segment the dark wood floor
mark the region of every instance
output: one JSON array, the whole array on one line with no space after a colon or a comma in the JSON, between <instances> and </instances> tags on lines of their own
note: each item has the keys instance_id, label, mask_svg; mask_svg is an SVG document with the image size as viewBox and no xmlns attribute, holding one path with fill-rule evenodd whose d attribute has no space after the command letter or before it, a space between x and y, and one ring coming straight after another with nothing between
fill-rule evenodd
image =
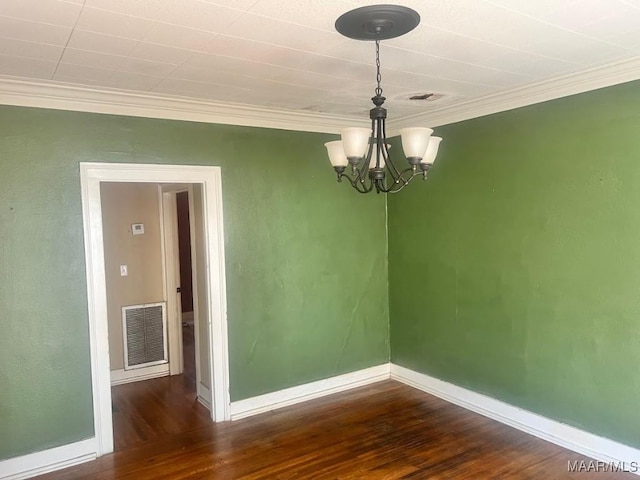
<instances>
[{"instance_id":1,"label":"dark wood floor","mask_svg":"<svg viewBox=\"0 0 640 480\"><path fill-rule=\"evenodd\" d=\"M379 383L242 420L202 426L182 433L161 436L91 462L41 477L45 479L128 479L290 479L534 479L593 478L598 480L637 478L633 475L620 473L569 473L567 463L589 459L470 412L429 395L393 381Z\"/></svg>"},{"instance_id":2,"label":"dark wood floor","mask_svg":"<svg viewBox=\"0 0 640 480\"><path fill-rule=\"evenodd\" d=\"M120 385L112 387L112 396L114 435L114 450L118 452L152 440L156 440L169 435L174 435L209 425L211 421L209 411L196 400L194 330L192 325L183 327L184 374L180 375Z\"/></svg>"}]
</instances>

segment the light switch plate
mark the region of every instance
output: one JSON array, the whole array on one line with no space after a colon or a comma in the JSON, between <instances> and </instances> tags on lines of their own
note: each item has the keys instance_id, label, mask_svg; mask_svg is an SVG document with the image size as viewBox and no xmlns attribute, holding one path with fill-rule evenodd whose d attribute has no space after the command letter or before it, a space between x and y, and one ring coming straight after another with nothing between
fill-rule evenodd
<instances>
[{"instance_id":1,"label":"light switch plate","mask_svg":"<svg viewBox=\"0 0 640 480\"><path fill-rule=\"evenodd\" d=\"M140 223L141 224L132 224L131 229L133 235L139 235L144 234L144 224Z\"/></svg>"},{"instance_id":2,"label":"light switch plate","mask_svg":"<svg viewBox=\"0 0 640 480\"><path fill-rule=\"evenodd\" d=\"M128 276L128 269L127 265L120 265L120 272L121 276Z\"/></svg>"}]
</instances>

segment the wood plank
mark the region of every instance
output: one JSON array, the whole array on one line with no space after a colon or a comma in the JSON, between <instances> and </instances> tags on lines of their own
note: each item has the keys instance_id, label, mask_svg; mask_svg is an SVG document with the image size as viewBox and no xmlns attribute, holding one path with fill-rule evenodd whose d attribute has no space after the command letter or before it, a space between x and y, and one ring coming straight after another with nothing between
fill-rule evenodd
<instances>
[{"instance_id":1,"label":"wood plank","mask_svg":"<svg viewBox=\"0 0 640 480\"><path fill-rule=\"evenodd\" d=\"M40 477L49 480L88 478L99 480L126 479L244 479L332 479L535 479L596 478L600 480L637 478L632 474L568 472L568 462L589 459L394 381L386 381L237 421L206 425L179 433L162 436L92 462Z\"/></svg>"}]
</instances>

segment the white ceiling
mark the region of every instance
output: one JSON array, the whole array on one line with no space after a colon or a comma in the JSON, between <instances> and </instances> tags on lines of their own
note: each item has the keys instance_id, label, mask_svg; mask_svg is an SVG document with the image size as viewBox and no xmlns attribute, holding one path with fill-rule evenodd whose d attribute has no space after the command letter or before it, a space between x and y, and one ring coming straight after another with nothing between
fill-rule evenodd
<instances>
[{"instance_id":1,"label":"white ceiling","mask_svg":"<svg viewBox=\"0 0 640 480\"><path fill-rule=\"evenodd\" d=\"M362 117L368 111L375 84L374 44L344 38L334 30L335 18L354 7L382 2L355 0L0 0L0 77L132 91L167 97L179 96L209 102L213 101L298 111ZM406 36L384 42L381 48L382 84L391 116L409 116L536 84L549 80L640 57L640 0L398 0L421 14L421 25ZM408 101L408 96L430 92L443 96L435 102Z\"/></svg>"}]
</instances>

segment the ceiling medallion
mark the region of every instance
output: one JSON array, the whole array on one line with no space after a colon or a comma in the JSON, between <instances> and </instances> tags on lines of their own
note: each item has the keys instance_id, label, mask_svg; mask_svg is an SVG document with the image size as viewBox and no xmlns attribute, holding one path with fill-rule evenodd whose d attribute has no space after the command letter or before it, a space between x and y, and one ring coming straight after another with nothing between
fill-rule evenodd
<instances>
[{"instance_id":1,"label":"ceiling medallion","mask_svg":"<svg viewBox=\"0 0 640 480\"><path fill-rule=\"evenodd\" d=\"M335 23L336 30L344 36L357 40L374 41L376 54L377 84L372 101L375 107L370 110L371 128L346 128L341 131L341 140L325 143L330 161L337 174L338 183L344 178L360 193L376 192L395 193L401 190L420 174L426 180L427 173L434 161L442 138L431 136L433 129L421 127L404 128L400 130L402 145L409 166L403 169L396 167L389 155L385 125L388 110L382 107L386 98L382 95L379 51L380 41L404 35L414 29L420 23L420 17L417 12L407 7L395 5L373 5L355 9L340 16ZM350 174L345 173L348 165L352 166Z\"/></svg>"}]
</instances>

